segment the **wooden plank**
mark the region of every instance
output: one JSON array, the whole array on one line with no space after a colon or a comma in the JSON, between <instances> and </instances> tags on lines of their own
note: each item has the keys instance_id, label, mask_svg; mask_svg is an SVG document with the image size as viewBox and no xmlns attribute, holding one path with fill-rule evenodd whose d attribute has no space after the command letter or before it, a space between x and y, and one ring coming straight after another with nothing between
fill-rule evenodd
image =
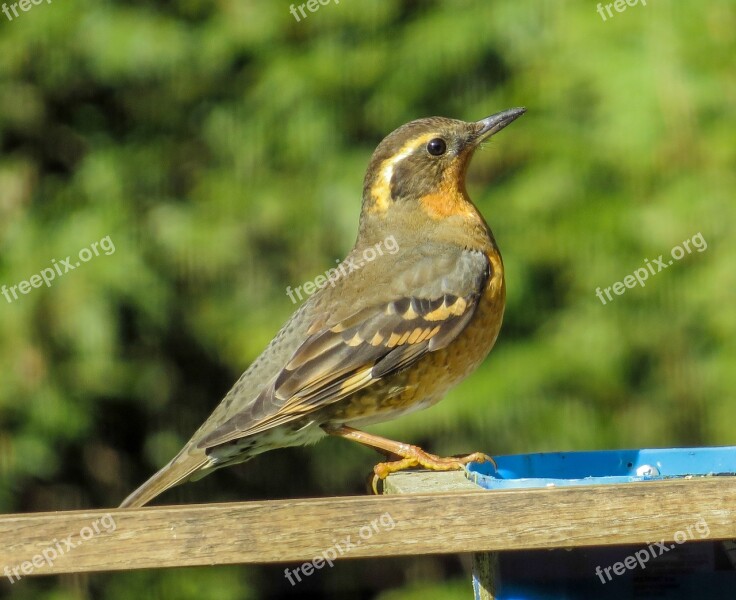
<instances>
[{"instance_id":1,"label":"wooden plank","mask_svg":"<svg viewBox=\"0 0 736 600\"><path fill-rule=\"evenodd\" d=\"M466 491L485 491L482 487L467 478L464 471L433 472L429 471L403 471L391 475L384 481L384 494L409 494Z\"/></svg>"},{"instance_id":2,"label":"wooden plank","mask_svg":"<svg viewBox=\"0 0 736 600\"><path fill-rule=\"evenodd\" d=\"M674 540L675 534L703 518L709 527L709 539L736 539L736 477L710 477L603 486L427 494L374 497L349 497L207 505L172 506L122 510L0 515L0 570L20 566L38 556L37 565L24 575L220 564L283 562L300 563L316 556L348 558L630 544ZM106 531L105 522L98 521L96 534L92 523L100 518L114 523L114 531ZM48 562L42 556L51 548L60 554Z\"/></svg>"},{"instance_id":3,"label":"wooden plank","mask_svg":"<svg viewBox=\"0 0 736 600\"><path fill-rule=\"evenodd\" d=\"M464 471L435 472L427 471L404 471L389 475L384 484L384 494L410 494L451 491L483 491L482 487L468 479ZM494 600L496 592L496 584L498 577L498 552L477 552L472 554L473 591L475 600Z\"/></svg>"},{"instance_id":4,"label":"wooden plank","mask_svg":"<svg viewBox=\"0 0 736 600\"><path fill-rule=\"evenodd\" d=\"M472 554L473 592L475 600L496 600L497 584L499 577L499 552L481 552Z\"/></svg>"}]
</instances>

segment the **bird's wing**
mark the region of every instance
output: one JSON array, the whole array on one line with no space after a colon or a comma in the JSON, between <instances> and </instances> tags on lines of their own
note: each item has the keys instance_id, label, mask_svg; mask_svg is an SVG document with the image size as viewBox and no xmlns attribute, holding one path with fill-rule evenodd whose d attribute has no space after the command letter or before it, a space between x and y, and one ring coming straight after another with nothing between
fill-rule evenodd
<instances>
[{"instance_id":1,"label":"bird's wing","mask_svg":"<svg viewBox=\"0 0 736 600\"><path fill-rule=\"evenodd\" d=\"M369 303L344 317L315 319L304 340L280 371L249 405L197 441L197 447L207 449L295 421L325 406L336 402L392 374L410 366L427 353L443 348L459 335L473 316L480 296L490 275L491 266L485 253L458 249L454 257L424 257L409 274L414 294L396 294L392 300ZM396 273L395 278L399 280L408 273ZM416 273L421 273L421 282L416 281Z\"/></svg>"}]
</instances>

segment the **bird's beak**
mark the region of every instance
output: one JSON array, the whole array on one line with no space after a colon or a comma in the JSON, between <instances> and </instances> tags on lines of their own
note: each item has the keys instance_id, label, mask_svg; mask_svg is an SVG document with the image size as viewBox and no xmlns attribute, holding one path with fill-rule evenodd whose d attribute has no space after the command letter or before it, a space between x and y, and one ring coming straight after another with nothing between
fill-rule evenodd
<instances>
[{"instance_id":1,"label":"bird's beak","mask_svg":"<svg viewBox=\"0 0 736 600\"><path fill-rule=\"evenodd\" d=\"M490 137L504 128L526 112L526 108L522 107L517 107L490 116L475 123L480 128L476 135L476 142L480 142Z\"/></svg>"}]
</instances>

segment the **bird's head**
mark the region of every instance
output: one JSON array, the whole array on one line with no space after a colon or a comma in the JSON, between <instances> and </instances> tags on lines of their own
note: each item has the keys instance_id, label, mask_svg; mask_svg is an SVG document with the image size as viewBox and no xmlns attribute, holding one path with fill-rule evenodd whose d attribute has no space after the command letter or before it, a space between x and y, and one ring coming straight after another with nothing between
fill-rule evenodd
<instances>
[{"instance_id":1,"label":"bird's head","mask_svg":"<svg viewBox=\"0 0 736 600\"><path fill-rule=\"evenodd\" d=\"M465 176L469 162L478 146L524 113L525 108L515 108L495 114L474 123L440 117L434 117L415 120L400 127L387 136L379 145L373 155L364 180L361 230L389 230L388 223L395 223L395 227L406 228L409 221L425 220L438 221L474 210L465 190Z\"/></svg>"}]
</instances>

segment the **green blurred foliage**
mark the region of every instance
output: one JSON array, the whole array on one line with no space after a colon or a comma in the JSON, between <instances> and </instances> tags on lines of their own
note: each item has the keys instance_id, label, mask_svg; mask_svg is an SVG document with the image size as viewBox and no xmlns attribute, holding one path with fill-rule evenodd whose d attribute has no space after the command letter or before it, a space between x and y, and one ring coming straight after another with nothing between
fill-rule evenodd
<instances>
[{"instance_id":1,"label":"green blurred foliage","mask_svg":"<svg viewBox=\"0 0 736 600\"><path fill-rule=\"evenodd\" d=\"M71 0L38 5L10 21L0 12L0 285L12 286L109 235L116 252L101 255L11 303L0 297L0 507L5 512L115 506L127 492L175 453L294 309L284 290L322 273L347 252L355 238L363 172L379 139L406 121L435 114L475 120L510 106L526 105L530 112L477 154L469 174L470 194L491 223L505 258L509 295L504 328L489 361L437 406L373 429L442 453L482 450L496 454L553 450L736 443L736 272L736 207L736 7L731 0L663 0L636 5L604 22L585 0L340 1L296 22L287 3L249 0L171 0L164 2ZM279 567L196 569L3 582L0 594L45 599L337 597L461 598L468 571L450 557L343 562L292 591ZM339 440L327 440L314 448L279 451L166 494L169 503L360 493L375 455ZM594 290L612 284L700 231L708 245L603 306Z\"/></svg>"}]
</instances>

